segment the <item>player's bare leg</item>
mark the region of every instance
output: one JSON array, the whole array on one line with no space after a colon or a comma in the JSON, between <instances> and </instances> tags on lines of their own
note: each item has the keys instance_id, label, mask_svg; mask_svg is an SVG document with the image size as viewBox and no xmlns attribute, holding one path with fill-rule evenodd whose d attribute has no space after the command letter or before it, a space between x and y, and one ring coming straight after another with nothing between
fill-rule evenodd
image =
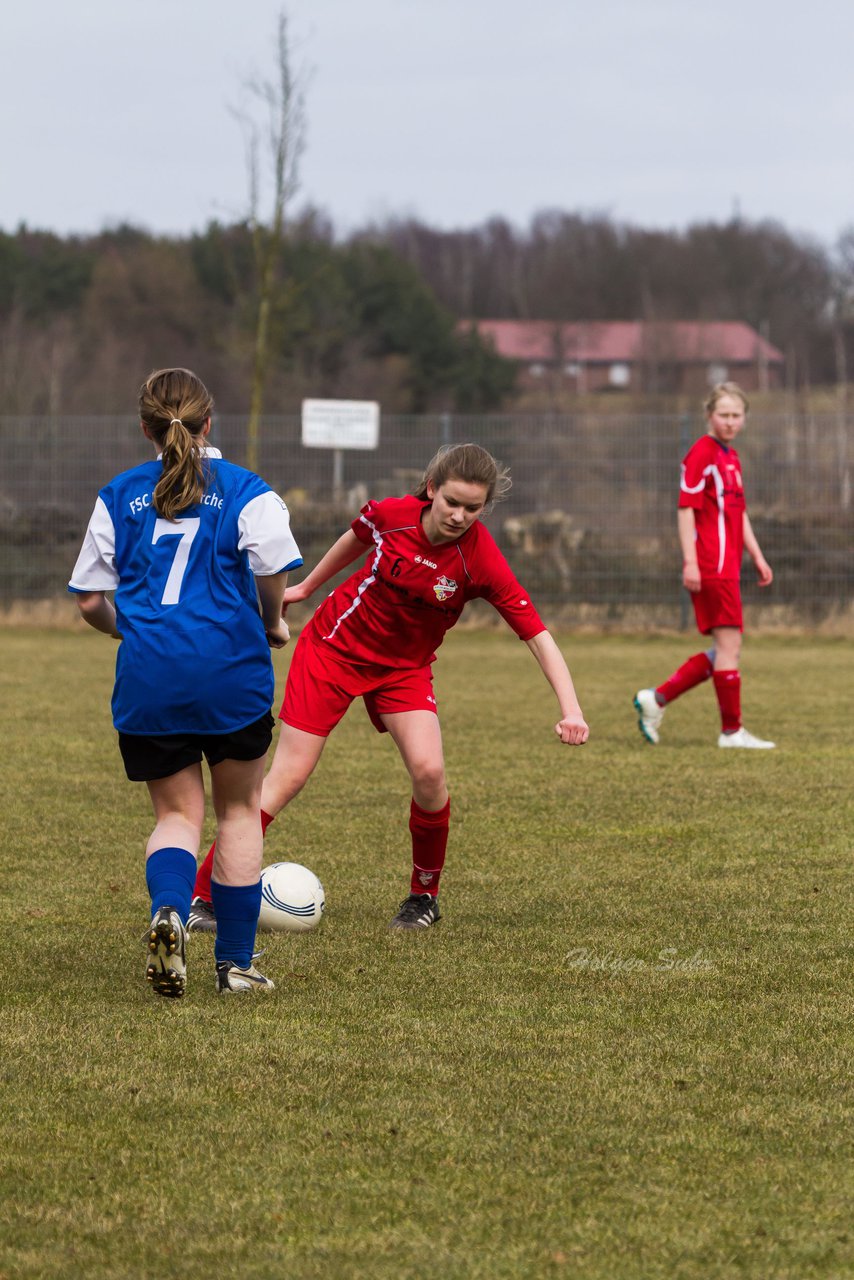
<instances>
[{"instance_id":1,"label":"player's bare leg","mask_svg":"<svg viewBox=\"0 0 854 1280\"><path fill-rule=\"evenodd\" d=\"M217 822L216 850L214 859L213 876L219 883L227 885L244 885L254 882L260 875L262 860L262 838L258 817L264 772L265 757L249 761L225 759L211 769L212 799Z\"/></svg>"},{"instance_id":2,"label":"player's bare leg","mask_svg":"<svg viewBox=\"0 0 854 1280\"><path fill-rule=\"evenodd\" d=\"M713 629L712 633L715 643L714 671L728 670L738 670L740 661L742 642L742 633L737 627L720 627Z\"/></svg>"},{"instance_id":3,"label":"player's bare leg","mask_svg":"<svg viewBox=\"0 0 854 1280\"><path fill-rule=\"evenodd\" d=\"M270 769L264 779L261 796L261 809L273 818L302 790L318 763L328 738L295 728L283 722Z\"/></svg>"},{"instance_id":4,"label":"player's bare leg","mask_svg":"<svg viewBox=\"0 0 854 1280\"><path fill-rule=\"evenodd\" d=\"M149 859L155 851L166 847L175 846L186 849L195 854L198 850L205 813L205 795L202 777L201 765L191 765L168 777L148 781L147 785L155 817L155 826L147 842L146 855Z\"/></svg>"},{"instance_id":5,"label":"player's bare leg","mask_svg":"<svg viewBox=\"0 0 854 1280\"><path fill-rule=\"evenodd\" d=\"M412 781L413 796L419 806L428 811L436 811L444 807L448 800L441 730L437 715L431 711L414 710L405 712L384 714L381 718L400 753Z\"/></svg>"}]
</instances>

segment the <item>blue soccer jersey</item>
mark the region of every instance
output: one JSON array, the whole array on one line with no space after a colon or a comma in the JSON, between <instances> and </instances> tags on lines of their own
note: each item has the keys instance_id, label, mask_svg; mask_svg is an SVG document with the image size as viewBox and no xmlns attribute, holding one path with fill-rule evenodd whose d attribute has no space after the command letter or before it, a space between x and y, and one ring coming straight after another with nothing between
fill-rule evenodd
<instances>
[{"instance_id":1,"label":"blue soccer jersey","mask_svg":"<svg viewBox=\"0 0 854 1280\"><path fill-rule=\"evenodd\" d=\"M123 638L118 651L112 706L115 728L127 734L227 733L252 723L270 710L274 692L274 676L270 652L258 606L254 576L268 576L302 565L284 502L255 474L224 460L217 449L203 450L210 477L205 498L171 522L159 516L152 505L152 494L162 472L162 462L154 459L118 476L100 491L69 586L70 592L115 591L117 629Z\"/></svg>"}]
</instances>

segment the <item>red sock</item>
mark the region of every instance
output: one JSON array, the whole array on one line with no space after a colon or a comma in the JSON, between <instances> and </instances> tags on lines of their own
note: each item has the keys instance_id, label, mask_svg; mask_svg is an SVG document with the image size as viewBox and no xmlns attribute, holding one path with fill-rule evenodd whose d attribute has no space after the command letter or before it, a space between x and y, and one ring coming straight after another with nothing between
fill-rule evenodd
<instances>
[{"instance_id":1,"label":"red sock","mask_svg":"<svg viewBox=\"0 0 854 1280\"><path fill-rule=\"evenodd\" d=\"M450 799L441 810L433 812L423 809L412 799L409 826L412 838L412 860L411 893L438 895L440 878L445 859L449 831Z\"/></svg>"},{"instance_id":2,"label":"red sock","mask_svg":"<svg viewBox=\"0 0 854 1280\"><path fill-rule=\"evenodd\" d=\"M714 671L714 684L720 710L722 732L729 733L736 731L741 727L740 688L741 686L740 674L737 669Z\"/></svg>"},{"instance_id":3,"label":"red sock","mask_svg":"<svg viewBox=\"0 0 854 1280\"><path fill-rule=\"evenodd\" d=\"M667 704L682 694L711 677L713 673L713 665L707 653L702 652L692 656L681 666L661 685L654 691L662 696Z\"/></svg>"},{"instance_id":4,"label":"red sock","mask_svg":"<svg viewBox=\"0 0 854 1280\"><path fill-rule=\"evenodd\" d=\"M192 896L202 898L206 903L211 903L211 877L216 845L215 840L203 862L198 868ZM261 809L261 821L262 835L264 835L274 816Z\"/></svg>"}]
</instances>

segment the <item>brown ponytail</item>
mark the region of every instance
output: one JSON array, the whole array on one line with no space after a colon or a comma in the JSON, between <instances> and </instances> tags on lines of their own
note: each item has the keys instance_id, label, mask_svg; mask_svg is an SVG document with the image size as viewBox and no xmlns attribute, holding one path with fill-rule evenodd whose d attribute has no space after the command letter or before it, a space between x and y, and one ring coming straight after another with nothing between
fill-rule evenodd
<instances>
[{"instance_id":1,"label":"brown ponytail","mask_svg":"<svg viewBox=\"0 0 854 1280\"><path fill-rule=\"evenodd\" d=\"M153 492L153 505L160 516L170 520L199 502L207 490L209 479L203 456L203 429L213 407L213 399L199 378L188 369L175 368L156 371L150 375L140 389L139 398L140 419L162 451L163 472Z\"/></svg>"}]
</instances>

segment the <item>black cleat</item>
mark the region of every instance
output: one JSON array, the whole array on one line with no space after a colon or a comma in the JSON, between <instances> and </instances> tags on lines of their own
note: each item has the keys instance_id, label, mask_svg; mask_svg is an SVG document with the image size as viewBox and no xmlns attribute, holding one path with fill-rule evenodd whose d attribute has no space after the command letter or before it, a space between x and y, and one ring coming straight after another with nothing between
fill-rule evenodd
<instances>
[{"instance_id":1,"label":"black cleat","mask_svg":"<svg viewBox=\"0 0 854 1280\"><path fill-rule=\"evenodd\" d=\"M198 896L192 898L187 926L188 930L216 933L216 920L212 904Z\"/></svg>"},{"instance_id":2,"label":"black cleat","mask_svg":"<svg viewBox=\"0 0 854 1280\"><path fill-rule=\"evenodd\" d=\"M185 949L186 931L177 912L173 908L163 907L154 915L146 938L149 955L144 976L152 985L154 993L164 997L178 998L184 995L186 984L186 968Z\"/></svg>"},{"instance_id":3,"label":"black cleat","mask_svg":"<svg viewBox=\"0 0 854 1280\"><path fill-rule=\"evenodd\" d=\"M439 921L441 917L437 898L429 894L412 894L401 903L398 912L390 923L389 928L394 929L418 929L428 927Z\"/></svg>"}]
</instances>

